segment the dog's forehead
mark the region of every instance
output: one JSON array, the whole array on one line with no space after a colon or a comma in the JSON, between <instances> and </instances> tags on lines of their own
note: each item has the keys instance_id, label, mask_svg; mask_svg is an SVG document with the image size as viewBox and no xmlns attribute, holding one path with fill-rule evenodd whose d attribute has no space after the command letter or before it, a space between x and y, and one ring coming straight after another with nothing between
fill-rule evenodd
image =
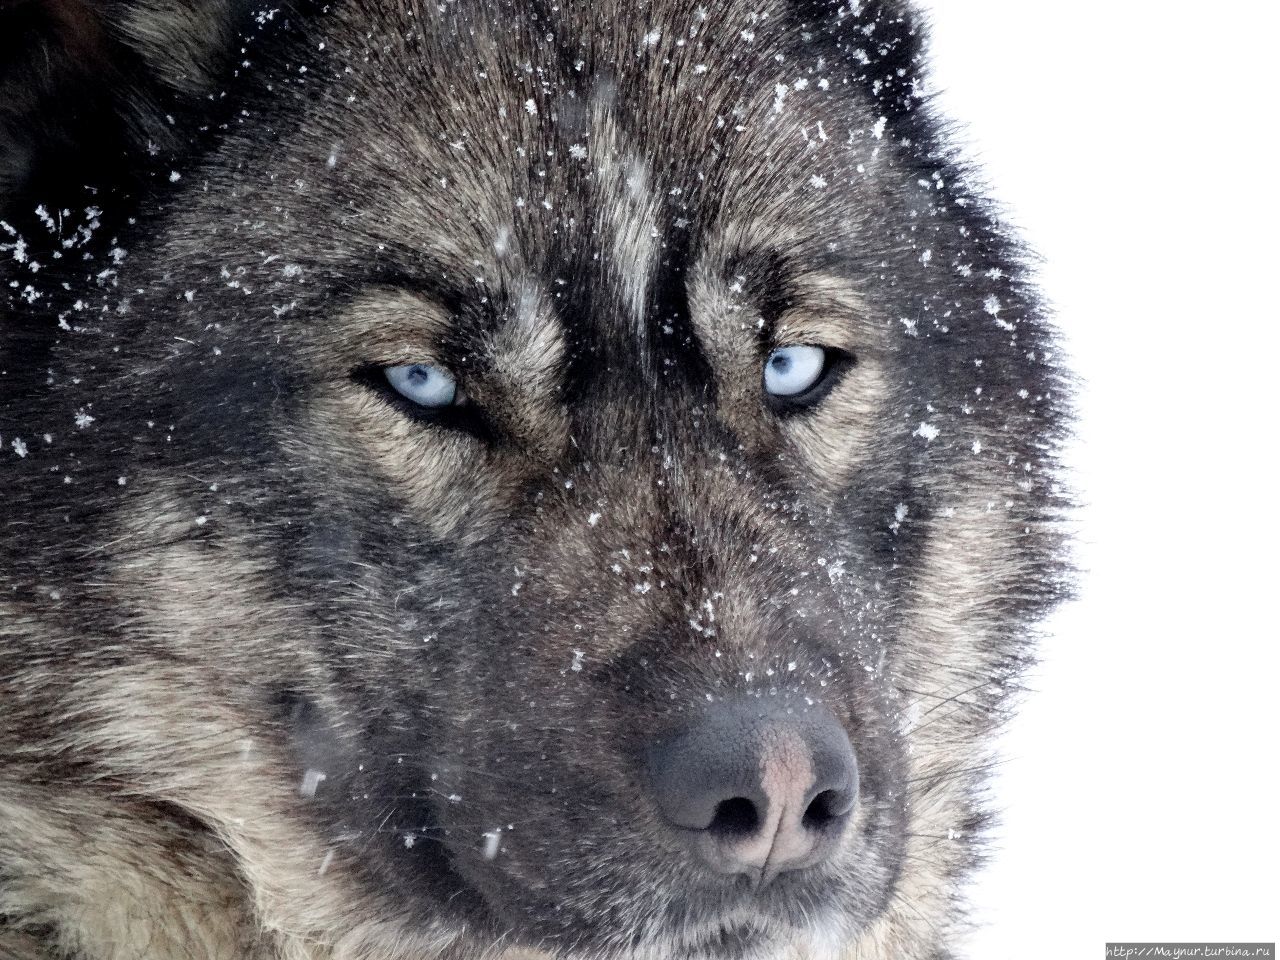
<instances>
[{"instance_id":1,"label":"dog's forehead","mask_svg":"<svg viewBox=\"0 0 1280 960\"><path fill-rule=\"evenodd\" d=\"M814 267L851 243L869 199L861 182L883 145L869 100L851 94L840 67L804 44L805 30L779 6L728 4L652 9L626 4L542 6L471 4L418 5L406 1L383 4L379 16L343 33L341 19L322 43L334 49L334 95L315 109L352 205L364 209L363 228L389 247L412 251L470 298L536 289L561 317L596 318L600 333L628 352L652 339L687 347L679 322L688 309L686 285L692 276L741 286L777 250ZM387 110L358 110L373 97L394 99L396 124L386 124Z\"/></svg>"},{"instance_id":2,"label":"dog's forehead","mask_svg":"<svg viewBox=\"0 0 1280 960\"><path fill-rule=\"evenodd\" d=\"M547 246L557 237L599 238L605 248L617 243L603 217L624 221L636 244L668 228L699 230L711 224L738 228L786 218L793 248L811 218L823 229L862 206L856 169L886 148L883 119L850 78L850 65L835 62L788 9L730 3L712 6L561 5L451 4L421 6L401 0L383 4L383 15L345 32L335 24L335 97L317 104L315 127L340 139L338 155L363 155L384 188L406 208L439 214L426 229L464 234L488 224L492 236L476 236L484 253L495 240L499 253L512 252L501 231L520 227ZM396 102L394 111L361 109L374 100Z\"/></svg>"}]
</instances>

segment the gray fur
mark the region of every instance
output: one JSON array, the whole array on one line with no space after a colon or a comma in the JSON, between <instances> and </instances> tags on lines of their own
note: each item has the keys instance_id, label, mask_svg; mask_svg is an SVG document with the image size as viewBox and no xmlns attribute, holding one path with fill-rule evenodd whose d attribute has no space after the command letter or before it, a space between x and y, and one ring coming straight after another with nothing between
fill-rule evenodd
<instances>
[{"instance_id":1,"label":"gray fur","mask_svg":"<svg viewBox=\"0 0 1280 960\"><path fill-rule=\"evenodd\" d=\"M119 108L128 175L104 158L93 198L70 205L79 183L38 184L25 172L43 148L20 110L0 117L7 321L0 412L0 953L22 958L272 960L940 960L964 921L960 884L977 859L989 741L1026 657L1026 639L1062 581L1054 453L1064 413L1051 336L1023 279L1023 260L949 152L918 89L921 36L914 13L894 2L622 3L363 0L273 8L135 0L114 5L130 52L98 48L140 93ZM751 894L708 877L675 840L646 793L641 759L648 744L718 700L756 696L826 704L849 732L863 774L856 818L836 859ZM788 413L764 401L759 372L772 344L820 342L853 358L813 408ZM449 366L468 395L464 420L427 423L385 389L379 368L417 361ZM146 122L164 101L180 105L172 137L148 160ZM20 62L4 77L5 90L33 91L46 80Z\"/></svg>"}]
</instances>

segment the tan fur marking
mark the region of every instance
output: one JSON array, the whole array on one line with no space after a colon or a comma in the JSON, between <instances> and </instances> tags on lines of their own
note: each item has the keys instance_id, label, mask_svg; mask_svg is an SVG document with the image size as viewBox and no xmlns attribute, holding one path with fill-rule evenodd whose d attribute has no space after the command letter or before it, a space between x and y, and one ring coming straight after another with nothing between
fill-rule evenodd
<instances>
[{"instance_id":1,"label":"tan fur marking","mask_svg":"<svg viewBox=\"0 0 1280 960\"><path fill-rule=\"evenodd\" d=\"M605 197L599 207L600 229L608 244L610 273L622 291L624 300L639 334L637 341L641 344L648 342L643 327L646 322L649 285L656 261L659 205L650 183L651 178L647 163L627 145L614 113L612 92L604 89L596 93L591 106L590 152L599 187Z\"/></svg>"},{"instance_id":2,"label":"tan fur marking","mask_svg":"<svg viewBox=\"0 0 1280 960\"><path fill-rule=\"evenodd\" d=\"M99 960L137 960L139 947L145 945L148 960L251 960L276 956L271 941L260 936L243 886L237 880L231 859L214 837L169 824L143 805L77 797L69 803L50 792L32 788L24 793L8 788L0 796L0 820L13 835L29 839L21 851L3 851L9 868L17 871L17 880L6 883L0 911L29 918L28 922L57 919L58 949Z\"/></svg>"}]
</instances>

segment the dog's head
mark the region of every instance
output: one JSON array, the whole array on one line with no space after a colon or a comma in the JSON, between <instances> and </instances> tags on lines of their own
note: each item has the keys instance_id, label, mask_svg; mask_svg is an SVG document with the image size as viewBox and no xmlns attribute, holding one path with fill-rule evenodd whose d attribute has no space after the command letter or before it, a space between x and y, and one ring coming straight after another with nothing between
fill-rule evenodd
<instances>
[{"instance_id":1,"label":"dog's head","mask_svg":"<svg viewBox=\"0 0 1280 960\"><path fill-rule=\"evenodd\" d=\"M205 150L177 163L111 273L67 315L69 368L49 391L67 420L63 472L97 503L95 535L131 546L110 556L108 630L133 649L131 698L99 693L129 775L224 835L269 923L300 936L542 949L556 956L725 958L839 950L866 935L905 945L942 922L977 823L969 798L983 735L1018 655L1018 633L1048 597L1052 374L1015 254L940 146L920 93L918 25L898 4L443 4L364 0L308 11L249 11L248 34L286 23L231 52L231 83Z\"/></svg>"}]
</instances>

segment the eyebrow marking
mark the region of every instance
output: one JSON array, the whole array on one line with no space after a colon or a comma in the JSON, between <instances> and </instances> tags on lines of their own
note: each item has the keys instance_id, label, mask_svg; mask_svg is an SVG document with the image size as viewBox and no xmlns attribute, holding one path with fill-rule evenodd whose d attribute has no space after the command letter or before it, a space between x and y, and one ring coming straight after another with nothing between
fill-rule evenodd
<instances>
[{"instance_id":1,"label":"eyebrow marking","mask_svg":"<svg viewBox=\"0 0 1280 960\"><path fill-rule=\"evenodd\" d=\"M510 315L491 337L491 345L494 371L525 389L549 398L558 386L565 359L566 341L565 331L557 312L535 284L526 280L519 283Z\"/></svg>"},{"instance_id":2,"label":"eyebrow marking","mask_svg":"<svg viewBox=\"0 0 1280 960\"><path fill-rule=\"evenodd\" d=\"M795 296L796 309L788 305L773 326L772 337L779 345L814 344L843 349L856 355L865 344L860 339L860 326L855 320L870 317L870 309L865 299L849 279L828 273L809 273L793 276L789 281Z\"/></svg>"}]
</instances>

